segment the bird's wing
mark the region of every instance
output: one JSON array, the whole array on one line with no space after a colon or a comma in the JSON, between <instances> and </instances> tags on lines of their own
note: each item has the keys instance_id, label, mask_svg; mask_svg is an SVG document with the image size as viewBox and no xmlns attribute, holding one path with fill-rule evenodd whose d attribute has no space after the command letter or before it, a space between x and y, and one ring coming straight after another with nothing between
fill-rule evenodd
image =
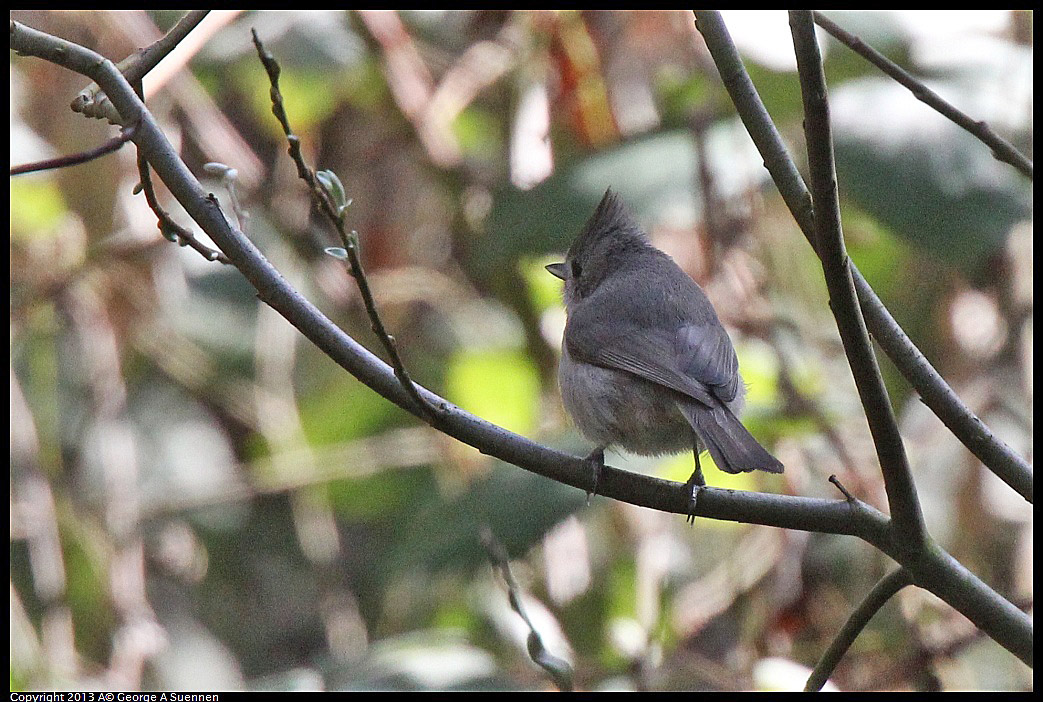
<instances>
[{"instance_id":1,"label":"bird's wing","mask_svg":"<svg viewBox=\"0 0 1043 702\"><path fill-rule=\"evenodd\" d=\"M726 403L734 400L738 393L740 379L736 354L726 332L716 319L711 322L699 325L685 324L678 329L675 337L677 366L685 376L696 379L710 387L714 395Z\"/></svg>"},{"instance_id":2,"label":"bird's wing","mask_svg":"<svg viewBox=\"0 0 1043 702\"><path fill-rule=\"evenodd\" d=\"M705 320L701 323L681 322L676 315L622 314L611 320L598 318L586 312L596 306L578 308L574 319L570 319L566 339L569 354L574 359L613 369L625 371L688 396L708 406L730 402L737 394L739 380L736 357L726 333L716 318Z\"/></svg>"}]
</instances>

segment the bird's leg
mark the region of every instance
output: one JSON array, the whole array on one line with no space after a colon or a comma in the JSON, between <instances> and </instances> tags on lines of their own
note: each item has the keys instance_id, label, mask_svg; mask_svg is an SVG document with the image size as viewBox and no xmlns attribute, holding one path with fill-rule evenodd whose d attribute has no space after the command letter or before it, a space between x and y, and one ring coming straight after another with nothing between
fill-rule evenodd
<instances>
[{"instance_id":1,"label":"bird's leg","mask_svg":"<svg viewBox=\"0 0 1043 702\"><path fill-rule=\"evenodd\" d=\"M604 465L604 446L597 448L585 459L592 464L592 484L591 488L587 493L587 504L589 506L592 496L596 495Z\"/></svg>"},{"instance_id":2,"label":"bird's leg","mask_svg":"<svg viewBox=\"0 0 1043 702\"><path fill-rule=\"evenodd\" d=\"M690 524L694 524L695 518L695 510L697 505L699 493L704 489L706 484L701 469L699 456L700 448L697 443L693 450L695 462L694 470L686 485L690 492L688 515L686 521Z\"/></svg>"}]
</instances>

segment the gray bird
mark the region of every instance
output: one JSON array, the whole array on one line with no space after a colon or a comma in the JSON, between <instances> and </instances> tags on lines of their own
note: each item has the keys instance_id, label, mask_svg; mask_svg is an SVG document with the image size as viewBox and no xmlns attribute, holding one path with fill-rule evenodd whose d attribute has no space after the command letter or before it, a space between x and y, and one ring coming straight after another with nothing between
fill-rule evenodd
<instances>
[{"instance_id":1,"label":"gray bird","mask_svg":"<svg viewBox=\"0 0 1043 702\"><path fill-rule=\"evenodd\" d=\"M567 316L559 368L559 383L564 407L582 433L599 446L590 456L595 465L593 493L596 489L606 446L617 445L640 455L662 455L693 449L696 467L688 483L692 490L692 510L704 481L699 464L699 451L708 449L718 468L730 474L758 470L781 474L784 466L757 442L736 416L743 406L745 391L733 346L706 294L668 255L653 247L617 195L609 189L562 262L548 265L546 270L564 281L564 298Z\"/></svg>"}]
</instances>

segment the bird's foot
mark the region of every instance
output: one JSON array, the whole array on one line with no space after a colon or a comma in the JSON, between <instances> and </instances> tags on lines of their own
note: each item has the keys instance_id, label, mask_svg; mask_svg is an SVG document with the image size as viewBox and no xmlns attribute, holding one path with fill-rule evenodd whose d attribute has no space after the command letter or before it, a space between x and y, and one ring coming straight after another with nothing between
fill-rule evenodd
<instances>
[{"instance_id":1,"label":"bird's foot","mask_svg":"<svg viewBox=\"0 0 1043 702\"><path fill-rule=\"evenodd\" d=\"M686 483L686 487L689 492L689 501L686 522L690 525L694 525L695 521L695 511L697 507L699 495L706 486L699 462L698 451L695 451L695 468L692 474Z\"/></svg>"},{"instance_id":2,"label":"bird's foot","mask_svg":"<svg viewBox=\"0 0 1043 702\"><path fill-rule=\"evenodd\" d=\"M591 488L587 492L587 505L589 506L591 499L597 492L604 466L604 447L593 450L586 460L592 464L592 475Z\"/></svg>"}]
</instances>

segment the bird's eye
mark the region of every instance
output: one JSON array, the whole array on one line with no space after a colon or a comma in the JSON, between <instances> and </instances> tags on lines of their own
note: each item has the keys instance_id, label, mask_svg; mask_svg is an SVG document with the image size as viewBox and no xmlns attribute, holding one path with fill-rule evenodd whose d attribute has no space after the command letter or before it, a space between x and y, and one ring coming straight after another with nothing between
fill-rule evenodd
<instances>
[{"instance_id":1,"label":"bird's eye","mask_svg":"<svg viewBox=\"0 0 1043 702\"><path fill-rule=\"evenodd\" d=\"M577 260L571 260L571 272L573 277L576 278L580 277L581 273L581 267Z\"/></svg>"}]
</instances>

